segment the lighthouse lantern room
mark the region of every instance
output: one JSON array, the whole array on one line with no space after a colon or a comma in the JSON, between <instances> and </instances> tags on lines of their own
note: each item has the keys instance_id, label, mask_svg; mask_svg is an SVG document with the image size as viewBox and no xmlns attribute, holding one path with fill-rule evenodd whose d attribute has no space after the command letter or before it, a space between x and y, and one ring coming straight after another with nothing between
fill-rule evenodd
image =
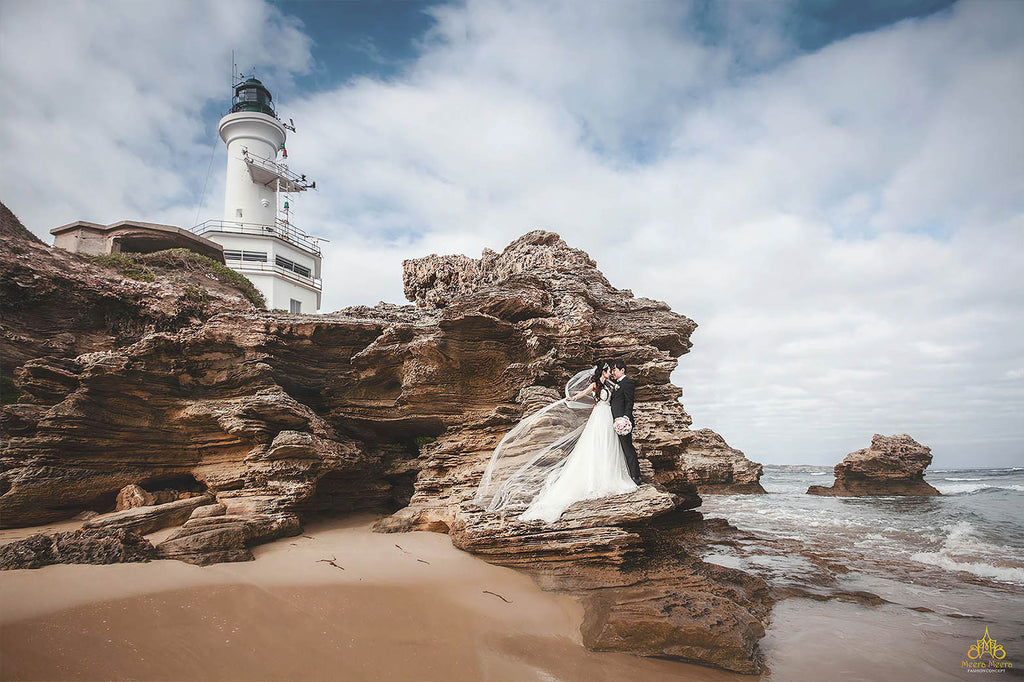
<instances>
[{"instance_id":1,"label":"lighthouse lantern room","mask_svg":"<svg viewBox=\"0 0 1024 682\"><path fill-rule=\"evenodd\" d=\"M295 227L291 220L291 205L295 194L315 187L315 183L291 171L287 166L286 130L294 131L294 127L281 122L275 111L271 94L258 78L235 79L231 110L219 122L219 134L227 148L224 214L222 220L210 220L192 229L222 246L226 264L249 278L264 295L269 309L281 309L296 313L314 312L320 308L322 257L318 239Z\"/></svg>"}]
</instances>

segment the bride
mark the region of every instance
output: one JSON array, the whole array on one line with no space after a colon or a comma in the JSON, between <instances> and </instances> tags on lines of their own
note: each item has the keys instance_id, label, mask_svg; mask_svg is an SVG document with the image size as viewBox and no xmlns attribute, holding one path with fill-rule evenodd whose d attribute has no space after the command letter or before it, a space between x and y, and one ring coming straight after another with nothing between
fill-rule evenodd
<instances>
[{"instance_id":1,"label":"bride","mask_svg":"<svg viewBox=\"0 0 1024 682\"><path fill-rule=\"evenodd\" d=\"M518 518L525 521L536 520L555 522L569 506L578 501L631 492L639 488L630 476L618 437L614 430L610 399L617 386L611 379L611 369L608 363L600 363L593 369L579 373L567 383L565 399L549 405L519 423L498 445L483 477L475 501L490 511L509 508L522 511ZM583 424L579 424L588 408L589 414Z\"/></svg>"}]
</instances>

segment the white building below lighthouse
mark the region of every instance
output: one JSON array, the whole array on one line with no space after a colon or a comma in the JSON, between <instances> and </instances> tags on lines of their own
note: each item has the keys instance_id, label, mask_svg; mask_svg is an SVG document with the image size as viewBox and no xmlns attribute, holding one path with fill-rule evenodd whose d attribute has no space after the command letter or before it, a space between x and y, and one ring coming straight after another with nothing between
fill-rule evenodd
<instances>
[{"instance_id":1,"label":"white building below lighthouse","mask_svg":"<svg viewBox=\"0 0 1024 682\"><path fill-rule=\"evenodd\" d=\"M227 148L227 169L223 218L196 226L193 231L222 246L226 264L250 279L266 298L267 309L280 309L294 313L309 313L319 310L321 295L321 253L319 240L294 226L290 216L293 195L316 186L303 175L295 174L287 167L286 128L295 130L279 121L273 106L271 93L253 76L235 85L231 111L220 120L219 133Z\"/></svg>"}]
</instances>

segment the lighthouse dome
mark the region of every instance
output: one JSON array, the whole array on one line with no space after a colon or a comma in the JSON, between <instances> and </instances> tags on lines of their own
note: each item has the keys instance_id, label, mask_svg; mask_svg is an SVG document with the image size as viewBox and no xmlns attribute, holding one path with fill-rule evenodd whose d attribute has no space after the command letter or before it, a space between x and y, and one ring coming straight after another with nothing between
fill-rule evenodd
<instances>
[{"instance_id":1,"label":"lighthouse dome","mask_svg":"<svg viewBox=\"0 0 1024 682\"><path fill-rule=\"evenodd\" d=\"M256 77L250 77L235 87L235 93L231 111L232 113L244 111L259 112L272 116L276 118L276 113L273 108L272 97L268 89Z\"/></svg>"}]
</instances>

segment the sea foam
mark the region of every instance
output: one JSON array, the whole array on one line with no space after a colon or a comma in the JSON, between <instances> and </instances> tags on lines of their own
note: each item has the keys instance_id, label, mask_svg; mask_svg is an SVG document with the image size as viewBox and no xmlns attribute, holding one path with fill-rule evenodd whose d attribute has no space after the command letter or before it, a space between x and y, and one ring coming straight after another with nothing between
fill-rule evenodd
<instances>
[{"instance_id":1,"label":"sea foam","mask_svg":"<svg viewBox=\"0 0 1024 682\"><path fill-rule=\"evenodd\" d=\"M947 484L937 483L933 485L942 495L965 495L975 493L984 490L1009 490L1017 492L1024 492L1024 485L1014 484L1007 486L995 486L983 483L961 483ZM976 479L962 479L965 480L978 480ZM947 480L955 480L953 479L944 479Z\"/></svg>"},{"instance_id":2,"label":"sea foam","mask_svg":"<svg viewBox=\"0 0 1024 682\"><path fill-rule=\"evenodd\" d=\"M933 486L943 495L960 495L974 493L984 489L988 489L994 487L987 484L981 483L966 483L944 484L939 483Z\"/></svg>"},{"instance_id":3,"label":"sea foam","mask_svg":"<svg viewBox=\"0 0 1024 682\"><path fill-rule=\"evenodd\" d=\"M950 571L961 571L970 573L979 577L1024 585L1024 568L997 566L983 562L959 561L940 552L922 552L911 555L910 559L920 563L932 565Z\"/></svg>"},{"instance_id":4,"label":"sea foam","mask_svg":"<svg viewBox=\"0 0 1024 682\"><path fill-rule=\"evenodd\" d=\"M913 553L910 560L939 567L951 571L964 571L979 577L1020 584L1024 584L1024 555L1015 548L990 544L978 537L977 529L970 522L962 521L941 527L947 533L938 551Z\"/></svg>"}]
</instances>

